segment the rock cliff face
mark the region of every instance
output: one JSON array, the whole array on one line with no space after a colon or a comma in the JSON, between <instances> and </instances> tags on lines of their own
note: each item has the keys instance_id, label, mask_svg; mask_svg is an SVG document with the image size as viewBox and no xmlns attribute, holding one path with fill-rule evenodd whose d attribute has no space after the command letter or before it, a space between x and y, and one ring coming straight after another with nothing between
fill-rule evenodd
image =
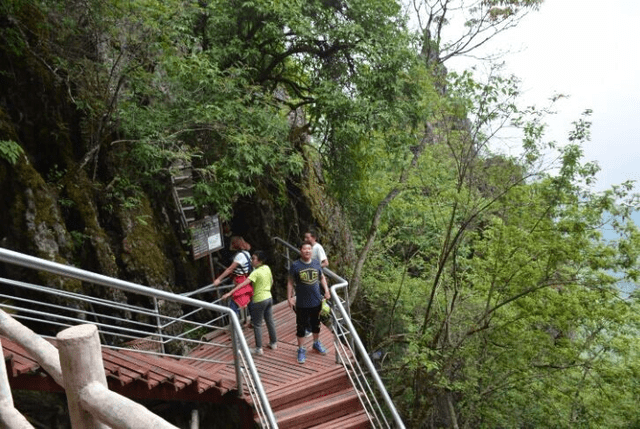
<instances>
[{"instance_id":1,"label":"rock cliff face","mask_svg":"<svg viewBox=\"0 0 640 429\"><path fill-rule=\"evenodd\" d=\"M193 261L190 247L182 243L176 218L177 214L167 184L166 199L144 193L137 195L135 204L116 206L105 198L105 184L98 179L92 180L83 169L66 168L53 183L47 175L49 169L56 166L42 165L43 171L38 171L29 151L14 165L0 160L0 185L3 207L0 219L0 238L2 247L134 282L176 292L194 289L211 282L207 260ZM244 236L254 249L266 249L276 267L283 266L272 238L277 236L294 244L298 242L308 227L316 227L331 258L333 269L347 270L353 254L348 225L343 221L340 209L324 192L317 166L310 160L304 176L290 179L287 184L289 201L275 201L267 186L259 187L255 195L239 199L235 204L233 218L227 222L231 229L230 233ZM55 286L76 290L81 285L68 283ZM50 284L59 280L40 278L40 282ZM221 254L214 254L214 258L226 263ZM281 280L284 284L283 270L276 270ZM56 145L54 140L44 144Z\"/></svg>"},{"instance_id":2,"label":"rock cliff face","mask_svg":"<svg viewBox=\"0 0 640 429\"><path fill-rule=\"evenodd\" d=\"M0 8L0 246L5 248L140 284L178 293L193 290L211 283L211 272L206 258L195 260L181 233L169 177L153 177L153 183L130 183L124 173L128 147L120 142L127 137L116 121L105 126L108 104L89 106L78 102L83 91L109 92L110 88L86 88L91 79L76 80L64 66L64 61L97 61L98 55L88 59L81 56L57 62L59 53L47 26L41 24L45 19L31 2L15 2L23 9ZM292 124L290 135L292 146L305 160L302 174L285 178L284 183L269 181L254 183L255 193L235 197L231 216L224 220L225 238L240 234L256 249L266 250L275 278L274 294L277 302L285 298L286 284L285 262L272 238L277 236L293 244L299 243L308 227L315 228L330 258L332 270L346 276L353 260L354 252L349 227L338 205L325 193L321 166L311 151L307 152L306 124ZM50 427L67 427L63 399L27 392L15 399L28 409L31 403ZM0 263L0 276L77 292L90 285ZM216 273L228 262L228 250L214 253ZM126 293L110 291L107 298L126 303L130 298ZM164 313L180 313L178 308L165 309ZM68 43L86 43L79 37ZM48 403L46 414L42 412L42 403Z\"/></svg>"},{"instance_id":3,"label":"rock cliff face","mask_svg":"<svg viewBox=\"0 0 640 429\"><path fill-rule=\"evenodd\" d=\"M86 130L99 125L86 124L93 119L70 102L69 83L63 81L28 52L16 52L6 47L0 49L0 140L19 143L24 153L14 162L0 155L0 246L21 252L165 290L180 292L194 289L212 282L207 260L193 260L189 247L182 243L168 178L157 178L161 189L145 186L127 187L118 181L119 146L110 143L109 137L99 146L100 156L93 156L96 147ZM285 201L281 193L269 188L274 184L258 184L253 195L238 198L234 204L233 217L225 220L232 234L242 235L256 249L264 249L270 255L276 278L276 298L283 299L285 290L284 263L279 257L272 238L278 236L292 243L298 243L307 227L316 227L332 261L331 268L346 275L353 257L353 247L348 226L338 206L324 192L321 168L317 161L306 154L303 144L296 144L307 162L303 174L287 179ZM77 282L66 282L55 286L73 290L82 286ZM54 284L60 280L41 275L37 283ZM226 263L222 255L214 255L222 263ZM290 138L301 138L293 130Z\"/></svg>"}]
</instances>

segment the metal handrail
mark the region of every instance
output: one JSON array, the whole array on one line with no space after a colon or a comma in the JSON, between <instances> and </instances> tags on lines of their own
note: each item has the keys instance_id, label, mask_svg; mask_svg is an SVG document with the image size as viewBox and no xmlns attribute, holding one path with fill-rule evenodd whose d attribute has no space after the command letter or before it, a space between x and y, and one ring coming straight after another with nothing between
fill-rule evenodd
<instances>
[{"instance_id":1,"label":"metal handrail","mask_svg":"<svg viewBox=\"0 0 640 429\"><path fill-rule=\"evenodd\" d=\"M390 427L384 414L373 411L373 401L376 407L381 408L366 379L366 375L362 369L357 359L354 365L348 357L349 353L355 357L354 350L358 352L358 358L366 367L370 376L394 421L397 428L404 429L404 424L361 340L350 319L348 292L348 282L326 267L322 269L325 274L335 282L329 287L332 299L332 317L334 321L334 334L336 349L336 353L340 355L340 361L346 369L361 376L356 380L349 374L352 383L356 389L360 389L362 394L366 395L366 400L360 399L371 421L375 420L382 424L381 419L386 427ZM286 257L290 261L289 249L299 254L299 250L279 237L274 237L274 241L285 246L287 253ZM349 333L349 352L344 348L344 343L339 339ZM340 320L335 313L334 308L336 306L341 317ZM344 299L339 296L340 290L347 297ZM366 402L372 405L367 407ZM371 392L369 396L366 391ZM346 309L343 300L347 305ZM343 352L339 353L340 348Z\"/></svg>"},{"instance_id":2,"label":"metal handrail","mask_svg":"<svg viewBox=\"0 0 640 429\"><path fill-rule=\"evenodd\" d=\"M278 426L261 381L248 346L243 334L240 322L234 311L228 307L191 298L117 279L87 271L77 268L23 254L0 247L0 261L19 266L42 271L106 287L110 287L123 291L194 307L199 307L219 313L229 318L229 329L231 337L236 379L239 394L243 395L243 377L247 384L248 390L254 400L262 425L269 428L277 428ZM69 292L52 289L61 296L70 296ZM125 311L132 311L132 306L123 304L121 308ZM160 316L164 318L172 319L168 316ZM113 328L122 329L119 325ZM140 331L149 335L147 331ZM165 334L159 334L162 338Z\"/></svg>"},{"instance_id":3,"label":"metal handrail","mask_svg":"<svg viewBox=\"0 0 640 429\"><path fill-rule=\"evenodd\" d=\"M79 309L72 309L76 314L109 320L113 323L121 322L131 325L139 329L99 322L94 322L95 325L106 329L99 331L102 336L122 338L131 340L150 335L150 331L155 329L157 332L152 339L147 339L147 341L159 344L163 349L166 344L176 340L187 341L196 345L205 344L209 345L213 343L190 339L185 339L186 335L198 329L203 328L215 329L219 327L213 325L218 319L214 319L205 323L187 320L187 317L203 310L199 308L177 318L160 315L158 309L157 302L154 298L154 311L124 303L118 303L117 310L125 310L129 313L169 320L165 325L153 325L139 321L117 317L110 314L105 314ZM4 298L11 302L32 304L52 311L41 311L9 304L0 304L0 307L23 312L15 317L19 319L42 322L46 318L46 323L58 326L68 327L72 326L72 322L85 323L85 318L65 316L58 313L70 308L48 302L44 302L11 295L0 294L0 298ZM113 308L113 302L106 300L66 291L58 290L4 278L0 278L0 283L36 292L44 293L91 304L92 303ZM178 322L188 323L194 327L176 335L168 335L164 333L167 327ZM116 333L105 330L110 328L114 328L122 332ZM43 316L40 318L30 317L25 314ZM119 349L111 345L104 346L113 349ZM66 321L70 323L53 321L54 318L60 321ZM184 360L190 358L181 356ZM154 353L160 355L167 354L163 353Z\"/></svg>"}]
</instances>

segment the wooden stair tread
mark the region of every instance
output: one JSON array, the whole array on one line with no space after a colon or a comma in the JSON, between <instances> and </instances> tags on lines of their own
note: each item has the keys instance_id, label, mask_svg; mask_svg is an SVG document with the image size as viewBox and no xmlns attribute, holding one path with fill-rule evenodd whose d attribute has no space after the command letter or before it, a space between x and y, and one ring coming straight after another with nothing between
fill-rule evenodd
<instances>
[{"instance_id":1,"label":"wooden stair tread","mask_svg":"<svg viewBox=\"0 0 640 429\"><path fill-rule=\"evenodd\" d=\"M283 429L307 428L330 421L339 417L359 411L361 407L360 401L356 392L351 389L341 391L314 398L308 401L303 401L295 406L274 412L279 428Z\"/></svg>"},{"instance_id":2,"label":"wooden stair tread","mask_svg":"<svg viewBox=\"0 0 640 429\"><path fill-rule=\"evenodd\" d=\"M337 428L344 429L367 429L372 428L372 425L367 414L364 410L347 414L336 419L331 420L312 427L312 429L333 429Z\"/></svg>"},{"instance_id":3,"label":"wooden stair tread","mask_svg":"<svg viewBox=\"0 0 640 429\"><path fill-rule=\"evenodd\" d=\"M274 411L282 408L286 406L313 399L317 397L324 396L329 393L334 393L342 389L351 387L343 367L336 365L336 368L321 375L313 374L304 378L293 380L286 384L280 386L276 389L267 392L272 408Z\"/></svg>"}]
</instances>

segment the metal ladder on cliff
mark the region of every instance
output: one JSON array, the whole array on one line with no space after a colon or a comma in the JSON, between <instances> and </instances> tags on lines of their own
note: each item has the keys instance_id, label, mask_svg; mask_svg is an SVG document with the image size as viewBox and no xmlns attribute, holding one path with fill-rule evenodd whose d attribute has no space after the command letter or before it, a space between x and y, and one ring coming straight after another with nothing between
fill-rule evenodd
<instances>
[{"instance_id":1,"label":"metal ladder on cliff","mask_svg":"<svg viewBox=\"0 0 640 429\"><path fill-rule=\"evenodd\" d=\"M172 173L171 177L172 193L173 197L179 216L180 227L183 233L183 243L189 235L189 225L196 220L196 209L192 202L194 186L192 166L183 160L175 160L171 169Z\"/></svg>"}]
</instances>

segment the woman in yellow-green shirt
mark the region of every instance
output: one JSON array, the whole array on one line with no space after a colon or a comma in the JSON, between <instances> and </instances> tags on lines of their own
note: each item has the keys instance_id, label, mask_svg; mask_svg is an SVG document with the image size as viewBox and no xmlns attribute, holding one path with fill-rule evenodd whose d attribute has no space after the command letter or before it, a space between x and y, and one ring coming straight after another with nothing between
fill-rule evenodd
<instances>
[{"instance_id":1,"label":"woman in yellow-green shirt","mask_svg":"<svg viewBox=\"0 0 640 429\"><path fill-rule=\"evenodd\" d=\"M243 287L251 282L253 285L253 295L249 310L253 326L256 346L251 352L259 355L263 355L262 342L262 326L263 318L266 323L270 341L269 346L272 350L277 348L277 339L272 309L273 303L271 292L271 288L273 284L273 277L270 268L264 262L266 258L263 251L258 250L253 253L251 258L251 262L254 268L245 281L237 285L233 289L223 296L223 300L232 295L235 290Z\"/></svg>"}]
</instances>

